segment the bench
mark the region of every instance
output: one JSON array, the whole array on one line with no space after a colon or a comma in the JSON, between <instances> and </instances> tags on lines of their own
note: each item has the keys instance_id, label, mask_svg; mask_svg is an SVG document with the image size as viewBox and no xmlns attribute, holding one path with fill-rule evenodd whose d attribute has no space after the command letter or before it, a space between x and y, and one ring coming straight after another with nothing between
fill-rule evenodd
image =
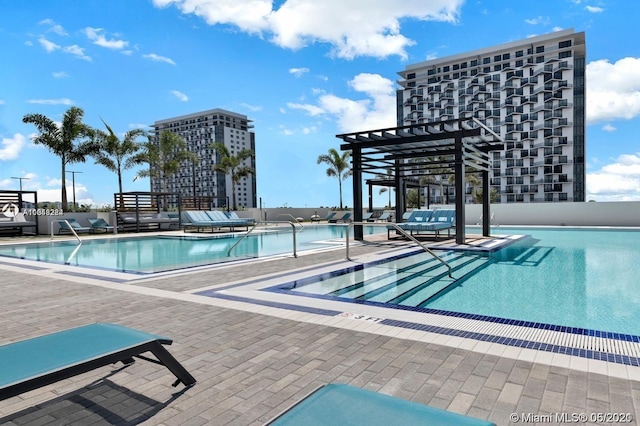
<instances>
[{"instance_id":1,"label":"bench","mask_svg":"<svg viewBox=\"0 0 640 426\"><path fill-rule=\"evenodd\" d=\"M0 346L0 391L0 400L4 400L18 395L95 369L107 365L119 362L130 364L134 362L133 357L139 358L166 366L177 378L173 386L183 383L187 387L192 386L197 381L191 375L162 345L172 345L173 340L114 324L96 323ZM156 359L149 358L141 354L151 352Z\"/></svg>"},{"instance_id":2,"label":"bench","mask_svg":"<svg viewBox=\"0 0 640 426\"><path fill-rule=\"evenodd\" d=\"M321 387L271 421L266 425L293 425L320 424L318 419L322 419L322 424L382 426L394 425L467 426L496 426L491 422L447 411L344 384L329 384Z\"/></svg>"}]
</instances>

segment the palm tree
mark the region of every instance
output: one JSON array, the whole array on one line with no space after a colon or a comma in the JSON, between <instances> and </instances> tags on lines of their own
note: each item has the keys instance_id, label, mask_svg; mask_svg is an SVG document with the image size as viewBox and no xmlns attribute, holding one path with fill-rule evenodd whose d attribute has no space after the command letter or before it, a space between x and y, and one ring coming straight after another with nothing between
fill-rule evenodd
<instances>
[{"instance_id":1,"label":"palm tree","mask_svg":"<svg viewBox=\"0 0 640 426\"><path fill-rule=\"evenodd\" d=\"M85 162L88 155L93 155L96 151L95 144L88 140L82 141L76 144L77 139L90 138L94 132L92 128L82 122L84 112L81 108L73 106L65 112L60 126L43 114L27 114L23 116L22 122L35 125L39 134L33 138L34 144L44 145L61 160L61 203L63 209L67 209L66 173L66 164Z\"/></svg>"},{"instance_id":2,"label":"palm tree","mask_svg":"<svg viewBox=\"0 0 640 426\"><path fill-rule=\"evenodd\" d=\"M105 121L101 119L108 132L97 130L95 133L94 140L99 150L94 156L96 160L96 164L102 165L111 171L117 174L120 199L120 204L123 205L123 196L122 171L132 168L137 164L135 157L142 149L142 145L135 140L147 133L142 129L136 129L126 132L122 140L118 137L109 125Z\"/></svg>"},{"instance_id":3,"label":"palm tree","mask_svg":"<svg viewBox=\"0 0 640 426\"><path fill-rule=\"evenodd\" d=\"M379 174L376 175L377 179L388 180L393 180L394 178L393 174L393 170L389 169L387 169L387 175ZM382 193L388 192L389 200L388 207L391 208L391 188L393 187L385 187L387 186L383 187L379 190L379 194L384 194Z\"/></svg>"},{"instance_id":4,"label":"palm tree","mask_svg":"<svg viewBox=\"0 0 640 426\"><path fill-rule=\"evenodd\" d=\"M352 152L348 151L343 152L341 156L334 148L330 148L327 154L320 155L317 160L317 164L325 163L329 165L326 171L327 176L337 178L339 183L340 209L343 209L342 192L342 181L346 179L352 175L352 171L350 167L349 160Z\"/></svg>"},{"instance_id":5,"label":"palm tree","mask_svg":"<svg viewBox=\"0 0 640 426\"><path fill-rule=\"evenodd\" d=\"M147 142L143 143L141 152L135 155L132 160L133 164L140 164L147 163L149 168L141 170L137 173L137 177L150 177L159 178L161 185L161 192L167 193L167 184L166 180L177 172L180 168L181 162L186 161L193 161L197 158L196 154L187 151L185 142L180 136L175 133L167 131L163 131L156 143L150 136Z\"/></svg>"},{"instance_id":6,"label":"palm tree","mask_svg":"<svg viewBox=\"0 0 640 426\"><path fill-rule=\"evenodd\" d=\"M243 178L255 172L253 168L244 164L245 160L254 157L254 152L249 149L241 149L235 156L231 154L228 148L223 143L217 142L212 145L212 148L218 153L219 157L218 163L214 165L213 170L223 173L226 175L230 175L231 179L232 204L235 211L237 209L235 185Z\"/></svg>"}]
</instances>

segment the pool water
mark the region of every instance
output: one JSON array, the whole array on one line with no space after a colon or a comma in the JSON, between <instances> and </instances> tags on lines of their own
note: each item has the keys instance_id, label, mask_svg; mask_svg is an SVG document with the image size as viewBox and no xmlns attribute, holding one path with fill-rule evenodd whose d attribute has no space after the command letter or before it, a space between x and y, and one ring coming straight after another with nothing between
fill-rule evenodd
<instances>
[{"instance_id":1,"label":"pool water","mask_svg":"<svg viewBox=\"0 0 640 426\"><path fill-rule=\"evenodd\" d=\"M493 234L526 234L530 237L493 253L483 255L448 251L441 256L454 267L454 280L447 277L446 269L424 253L369 265L359 270L313 277L287 284L281 287L302 294L368 303L379 303L463 313L629 334L640 335L640 278L635 267L640 261L640 232L630 230L533 229L495 228Z\"/></svg>"},{"instance_id":2,"label":"pool water","mask_svg":"<svg viewBox=\"0 0 640 426\"><path fill-rule=\"evenodd\" d=\"M293 242L291 227L283 230L271 230L267 232L251 234L227 255L228 251L239 239L239 235L213 235L204 233L192 236L175 235L86 239L79 247L76 241L53 242L13 245L0 245L0 256L5 256L24 259L133 273L154 273L252 258L293 253ZM338 225L322 226L305 226L305 228L296 230L297 252L331 246L336 244L326 240L339 239L345 240L346 226ZM387 231L384 227L364 226L364 233L368 235Z\"/></svg>"}]
</instances>

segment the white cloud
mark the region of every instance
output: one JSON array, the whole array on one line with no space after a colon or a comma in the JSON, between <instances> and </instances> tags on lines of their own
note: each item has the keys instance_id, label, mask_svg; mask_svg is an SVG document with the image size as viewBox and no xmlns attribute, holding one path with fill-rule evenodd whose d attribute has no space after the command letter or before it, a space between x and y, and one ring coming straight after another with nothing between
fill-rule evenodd
<instances>
[{"instance_id":1,"label":"white cloud","mask_svg":"<svg viewBox=\"0 0 640 426\"><path fill-rule=\"evenodd\" d=\"M329 115L336 119L341 131L351 131L363 129L373 129L396 126L396 102L394 82L377 74L362 73L357 75L349 82L349 86L355 91L365 94L368 98L356 100L341 98L332 94L324 94L318 97L318 105L294 103L287 103L288 108L306 111L311 116Z\"/></svg>"},{"instance_id":2,"label":"white cloud","mask_svg":"<svg viewBox=\"0 0 640 426\"><path fill-rule=\"evenodd\" d=\"M301 68L290 68L288 72L298 78L302 77L304 74L309 72L311 70L308 68L305 67Z\"/></svg>"},{"instance_id":3,"label":"white cloud","mask_svg":"<svg viewBox=\"0 0 640 426\"><path fill-rule=\"evenodd\" d=\"M5 101L1 99L0 100L0 105L4 105L5 103Z\"/></svg>"},{"instance_id":4,"label":"white cloud","mask_svg":"<svg viewBox=\"0 0 640 426\"><path fill-rule=\"evenodd\" d=\"M616 127L615 127L608 123L609 124L604 125L602 129L603 130L609 132L613 132L617 130Z\"/></svg>"},{"instance_id":5,"label":"white cloud","mask_svg":"<svg viewBox=\"0 0 640 426\"><path fill-rule=\"evenodd\" d=\"M615 162L604 166L598 171L591 173L587 173L586 179L587 191L587 200L594 199L600 201L640 201L640 152L633 154L624 154L618 157Z\"/></svg>"},{"instance_id":6,"label":"white cloud","mask_svg":"<svg viewBox=\"0 0 640 426\"><path fill-rule=\"evenodd\" d=\"M612 64L606 59L589 62L586 68L587 96L587 108L586 112L587 122L591 124L601 121L617 119L630 119L640 115L640 58L626 57Z\"/></svg>"},{"instance_id":7,"label":"white cloud","mask_svg":"<svg viewBox=\"0 0 640 426\"><path fill-rule=\"evenodd\" d=\"M55 78L59 79L60 78L66 78L70 76L66 73L67 72L61 71L59 72L52 72L52 76Z\"/></svg>"},{"instance_id":8,"label":"white cloud","mask_svg":"<svg viewBox=\"0 0 640 426\"><path fill-rule=\"evenodd\" d=\"M33 42L30 40L28 40L23 43L28 46L33 46Z\"/></svg>"},{"instance_id":9,"label":"white cloud","mask_svg":"<svg viewBox=\"0 0 640 426\"><path fill-rule=\"evenodd\" d=\"M148 124L132 123L131 123L127 126L131 129L146 129L150 127Z\"/></svg>"},{"instance_id":10,"label":"white cloud","mask_svg":"<svg viewBox=\"0 0 640 426\"><path fill-rule=\"evenodd\" d=\"M47 18L39 22L40 25L48 25L49 27L48 31L53 32L61 36L66 36L68 35L64 29L61 25L57 24L51 19Z\"/></svg>"},{"instance_id":11,"label":"white cloud","mask_svg":"<svg viewBox=\"0 0 640 426\"><path fill-rule=\"evenodd\" d=\"M542 17L544 16L537 16L539 17L524 20L527 24L534 25L547 25L550 23L550 19L548 16Z\"/></svg>"},{"instance_id":12,"label":"white cloud","mask_svg":"<svg viewBox=\"0 0 640 426\"><path fill-rule=\"evenodd\" d=\"M170 93L172 94L181 101L184 102L188 101L188 96L181 92L177 90L171 90Z\"/></svg>"},{"instance_id":13,"label":"white cloud","mask_svg":"<svg viewBox=\"0 0 640 426\"><path fill-rule=\"evenodd\" d=\"M258 105L253 105L246 103L240 103L240 106L250 111L255 112L261 111L263 108L262 106Z\"/></svg>"},{"instance_id":14,"label":"white cloud","mask_svg":"<svg viewBox=\"0 0 640 426\"><path fill-rule=\"evenodd\" d=\"M71 46L66 46L63 48L63 52L71 54L77 57L77 58L91 62L92 61L91 57L90 57L84 53L84 49L82 48L77 45L69 45Z\"/></svg>"},{"instance_id":15,"label":"white cloud","mask_svg":"<svg viewBox=\"0 0 640 426\"><path fill-rule=\"evenodd\" d=\"M43 37L39 37L38 41L45 50L50 53L60 48L60 46L55 43L48 40Z\"/></svg>"},{"instance_id":16,"label":"white cloud","mask_svg":"<svg viewBox=\"0 0 640 426\"><path fill-rule=\"evenodd\" d=\"M456 22L464 0L407 0L400 2L391 2L383 0L353 0L346 2L342 0L286 0L275 10L271 0L152 0L157 7L165 7L173 4L185 14L193 14L202 18L210 25L226 24L238 27L241 31L262 36L266 34L270 35L270 41L283 48L298 49L317 42L331 44L333 56L351 59L358 56L386 57L394 54L406 59L406 47L416 43L401 33L401 21L408 19Z\"/></svg>"},{"instance_id":17,"label":"white cloud","mask_svg":"<svg viewBox=\"0 0 640 426\"><path fill-rule=\"evenodd\" d=\"M5 138L3 137L0 143L0 160L3 161L14 160L18 158L20 153L26 142L26 138L22 135L17 133L11 138Z\"/></svg>"},{"instance_id":18,"label":"white cloud","mask_svg":"<svg viewBox=\"0 0 640 426\"><path fill-rule=\"evenodd\" d=\"M294 103L288 102L287 105L290 109L296 109L306 111L309 115L314 116L320 115L325 113L325 110L322 108L314 105L308 104L304 104Z\"/></svg>"},{"instance_id":19,"label":"white cloud","mask_svg":"<svg viewBox=\"0 0 640 426\"><path fill-rule=\"evenodd\" d=\"M31 99L26 102L30 104L53 105L73 105L74 103L75 102L67 98L60 98L58 99Z\"/></svg>"},{"instance_id":20,"label":"white cloud","mask_svg":"<svg viewBox=\"0 0 640 426\"><path fill-rule=\"evenodd\" d=\"M99 46L111 49L118 50L128 46L129 42L124 40L109 39L109 41L103 33L105 31L101 28L97 28L87 27L84 30L85 35L95 44Z\"/></svg>"},{"instance_id":21,"label":"white cloud","mask_svg":"<svg viewBox=\"0 0 640 426\"><path fill-rule=\"evenodd\" d=\"M317 128L314 126L309 126L311 127L307 127L303 128L302 133L306 135L311 133L315 133L317 132Z\"/></svg>"},{"instance_id":22,"label":"white cloud","mask_svg":"<svg viewBox=\"0 0 640 426\"><path fill-rule=\"evenodd\" d=\"M585 5L585 10L586 10L591 13L600 13L604 11L604 9L600 7L592 6L587 5L586 7Z\"/></svg>"},{"instance_id":23,"label":"white cloud","mask_svg":"<svg viewBox=\"0 0 640 426\"><path fill-rule=\"evenodd\" d=\"M161 56L154 53L150 53L152 54L146 54L142 55L143 57L144 58L152 60L152 61L161 62L167 63L172 65L176 65L176 63L171 59L167 57Z\"/></svg>"},{"instance_id":24,"label":"white cloud","mask_svg":"<svg viewBox=\"0 0 640 426\"><path fill-rule=\"evenodd\" d=\"M285 114L287 113L286 109L281 107L280 106L279 111L280 113Z\"/></svg>"}]
</instances>

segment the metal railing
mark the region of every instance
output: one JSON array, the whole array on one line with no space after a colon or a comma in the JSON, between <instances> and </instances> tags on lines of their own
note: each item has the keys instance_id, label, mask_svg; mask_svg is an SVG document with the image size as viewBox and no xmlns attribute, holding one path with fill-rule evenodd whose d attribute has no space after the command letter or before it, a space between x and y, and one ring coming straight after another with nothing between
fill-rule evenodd
<instances>
[{"instance_id":1,"label":"metal railing","mask_svg":"<svg viewBox=\"0 0 640 426\"><path fill-rule=\"evenodd\" d=\"M304 228L304 225L300 222L292 215L288 213L282 213L277 215L277 219L278 218L282 216L289 217L293 220L291 222L296 224L300 226L300 230Z\"/></svg>"},{"instance_id":2,"label":"metal railing","mask_svg":"<svg viewBox=\"0 0 640 426\"><path fill-rule=\"evenodd\" d=\"M288 221L266 221L264 222L258 222L251 227L237 242L230 247L227 253L227 256L230 256L233 249L237 246L245 239L249 236L257 226L262 224L277 223L286 223L292 225L293 235L293 257L297 258L297 254L296 245L297 247L296 238L296 224L292 222Z\"/></svg>"},{"instance_id":3,"label":"metal railing","mask_svg":"<svg viewBox=\"0 0 640 426\"><path fill-rule=\"evenodd\" d=\"M51 240L55 239L54 238L53 227L53 223L57 221L58 222L62 222L66 223L68 227L71 232L75 237L78 240L79 244L82 244L82 241L68 220L64 219L65 220L52 220L50 223L51 236Z\"/></svg>"},{"instance_id":4,"label":"metal railing","mask_svg":"<svg viewBox=\"0 0 640 426\"><path fill-rule=\"evenodd\" d=\"M347 225L346 240L346 259L350 261L352 260L349 255L349 236L351 228L355 225L379 226L392 227L397 231L420 246L423 250L432 256L441 263L448 269L448 276L453 279L455 279L452 275L452 268L447 262L437 255L430 249L404 230L395 223L389 222L384 223L366 222L352 222Z\"/></svg>"}]
</instances>

